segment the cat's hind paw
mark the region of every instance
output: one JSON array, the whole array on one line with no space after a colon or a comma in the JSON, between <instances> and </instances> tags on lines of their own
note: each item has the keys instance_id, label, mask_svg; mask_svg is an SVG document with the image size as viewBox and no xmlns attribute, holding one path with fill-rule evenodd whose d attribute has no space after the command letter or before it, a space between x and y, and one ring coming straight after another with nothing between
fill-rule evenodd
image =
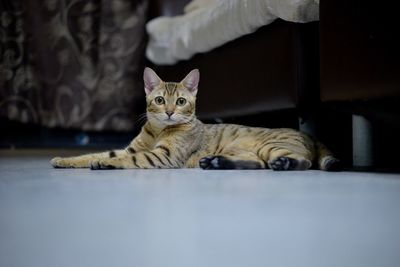
<instances>
[{"instance_id":1,"label":"cat's hind paw","mask_svg":"<svg viewBox=\"0 0 400 267\"><path fill-rule=\"evenodd\" d=\"M341 162L337 159L331 156L327 156L329 157L324 158L320 167L321 167L321 170L329 171L333 172L340 171L342 170L342 166Z\"/></svg>"},{"instance_id":2,"label":"cat's hind paw","mask_svg":"<svg viewBox=\"0 0 400 267\"><path fill-rule=\"evenodd\" d=\"M288 170L292 170L296 169L298 162L296 159L294 159L287 157L279 157L268 161L268 165L270 169L278 171Z\"/></svg>"}]
</instances>

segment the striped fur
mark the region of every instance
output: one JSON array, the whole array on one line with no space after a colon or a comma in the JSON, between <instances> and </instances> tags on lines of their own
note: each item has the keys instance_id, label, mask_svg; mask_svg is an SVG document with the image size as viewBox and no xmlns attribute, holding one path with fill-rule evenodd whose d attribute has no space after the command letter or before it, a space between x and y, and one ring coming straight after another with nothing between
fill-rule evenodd
<instances>
[{"instance_id":1,"label":"striped fur","mask_svg":"<svg viewBox=\"0 0 400 267\"><path fill-rule=\"evenodd\" d=\"M145 83L147 106L147 122L142 128L141 132L125 149L66 158L54 158L51 162L54 167L65 168L83 168L90 167L94 169L129 168L195 168L200 167L204 169L260 169L269 168L275 170L305 170L314 166L322 170L332 170L337 167L338 161L324 145L311 139L307 135L292 129L270 129L228 124L204 124L196 118L195 113L197 87L199 78L199 70L194 70L179 83L164 82L150 69L146 68L144 77Z\"/></svg>"}]
</instances>

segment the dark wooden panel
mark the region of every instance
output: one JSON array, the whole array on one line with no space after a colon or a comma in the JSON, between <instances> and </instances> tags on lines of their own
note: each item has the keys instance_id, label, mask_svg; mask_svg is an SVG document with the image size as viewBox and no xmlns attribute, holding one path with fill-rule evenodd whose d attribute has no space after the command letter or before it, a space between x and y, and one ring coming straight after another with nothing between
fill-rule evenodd
<instances>
[{"instance_id":1,"label":"dark wooden panel","mask_svg":"<svg viewBox=\"0 0 400 267\"><path fill-rule=\"evenodd\" d=\"M183 14L183 10L184 8L191 0L151 0L149 1L150 5L150 17L165 16L174 16L178 15Z\"/></svg>"},{"instance_id":2,"label":"dark wooden panel","mask_svg":"<svg viewBox=\"0 0 400 267\"><path fill-rule=\"evenodd\" d=\"M320 22L321 30L321 97L323 101L342 100L357 100L386 98L394 96L400 96L400 44L398 14L399 7L396 1L347 0L326 0L321 2Z\"/></svg>"}]
</instances>

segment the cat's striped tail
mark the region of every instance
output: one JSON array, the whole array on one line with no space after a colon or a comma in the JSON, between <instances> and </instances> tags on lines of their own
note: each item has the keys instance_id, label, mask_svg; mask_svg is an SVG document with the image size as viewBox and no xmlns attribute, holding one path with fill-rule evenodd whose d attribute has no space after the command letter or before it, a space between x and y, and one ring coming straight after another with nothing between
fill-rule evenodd
<instances>
[{"instance_id":1,"label":"cat's striped tail","mask_svg":"<svg viewBox=\"0 0 400 267\"><path fill-rule=\"evenodd\" d=\"M320 170L329 171L338 171L341 169L340 162L327 147L320 142L316 140L317 159L318 167Z\"/></svg>"}]
</instances>

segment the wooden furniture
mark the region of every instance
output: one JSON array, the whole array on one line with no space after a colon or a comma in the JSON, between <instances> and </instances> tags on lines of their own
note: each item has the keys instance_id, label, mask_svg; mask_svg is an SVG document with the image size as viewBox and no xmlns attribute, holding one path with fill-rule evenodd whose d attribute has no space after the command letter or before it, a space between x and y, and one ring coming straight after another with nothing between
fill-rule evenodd
<instances>
[{"instance_id":1,"label":"wooden furniture","mask_svg":"<svg viewBox=\"0 0 400 267\"><path fill-rule=\"evenodd\" d=\"M318 88L319 84L318 75L318 23L299 24L278 20L273 23L263 27L253 33L234 40L209 52L196 55L189 60L180 62L172 66L153 66L164 80L175 80L183 78L192 68L200 68L201 75L198 99L198 114L201 119L224 118L253 114L270 111L299 108L303 111L318 99ZM181 14L184 6L189 1L185 0L176 1L172 0L159 1L153 0L151 4L151 17L162 15L171 16Z\"/></svg>"}]
</instances>

